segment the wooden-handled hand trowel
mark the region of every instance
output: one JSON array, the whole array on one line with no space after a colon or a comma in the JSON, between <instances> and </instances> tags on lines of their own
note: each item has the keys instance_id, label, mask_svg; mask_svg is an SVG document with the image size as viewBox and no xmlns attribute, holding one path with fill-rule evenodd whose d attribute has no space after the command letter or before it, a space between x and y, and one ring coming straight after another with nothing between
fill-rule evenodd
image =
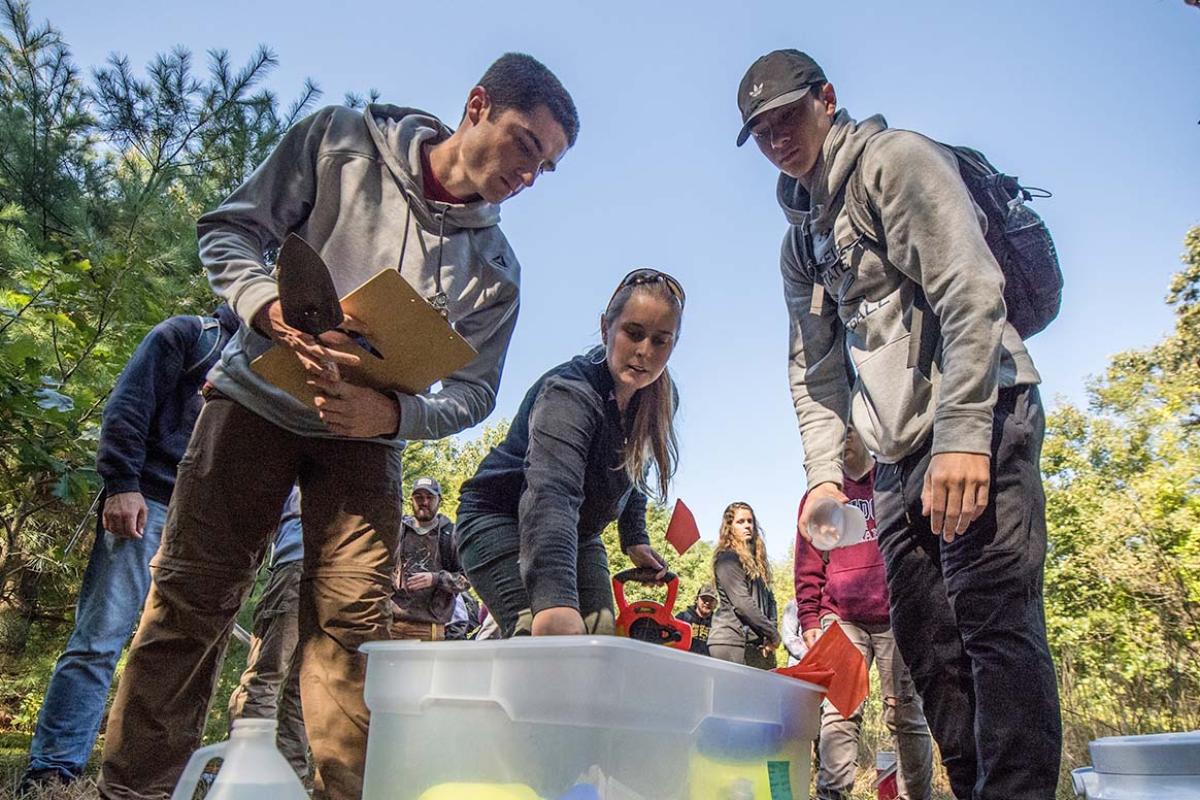
<instances>
[{"instance_id":1,"label":"wooden-handled hand trowel","mask_svg":"<svg viewBox=\"0 0 1200 800\"><path fill-rule=\"evenodd\" d=\"M342 328L345 318L337 292L328 269L320 255L301 237L293 233L288 236L280 250L277 258L279 299L285 323L315 338L328 331L339 331L376 358L382 358L382 354L362 334ZM337 363L326 359L322 364L335 381L339 379Z\"/></svg>"}]
</instances>

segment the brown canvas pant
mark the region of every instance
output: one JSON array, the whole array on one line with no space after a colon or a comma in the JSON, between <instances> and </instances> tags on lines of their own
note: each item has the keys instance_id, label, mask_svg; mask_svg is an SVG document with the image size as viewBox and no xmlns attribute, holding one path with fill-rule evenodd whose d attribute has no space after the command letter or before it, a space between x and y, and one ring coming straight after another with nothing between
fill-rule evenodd
<instances>
[{"instance_id":1,"label":"brown canvas pant","mask_svg":"<svg viewBox=\"0 0 1200 800\"><path fill-rule=\"evenodd\" d=\"M153 583L110 716L99 789L104 798L168 798L189 756L199 744L234 617L247 596L292 484L298 480L303 495L304 575L300 593L299 636L302 703L314 761L316 797L359 798L362 788L368 715L362 694L366 657L357 651L363 642L389 638L391 577L402 509L400 449L374 443L301 437L279 428L224 397L215 394L205 405L179 469L160 550L152 563Z\"/></svg>"}]
</instances>

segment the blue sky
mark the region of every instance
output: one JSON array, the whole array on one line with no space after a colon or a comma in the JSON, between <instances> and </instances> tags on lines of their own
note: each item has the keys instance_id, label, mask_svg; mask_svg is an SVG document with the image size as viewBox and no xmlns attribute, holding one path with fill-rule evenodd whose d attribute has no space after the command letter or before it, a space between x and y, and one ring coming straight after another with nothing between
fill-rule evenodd
<instances>
[{"instance_id":1,"label":"blue sky","mask_svg":"<svg viewBox=\"0 0 1200 800\"><path fill-rule=\"evenodd\" d=\"M736 86L755 57L778 47L804 48L822 63L844 106L857 118L883 112L890 124L981 149L1001 168L1056 195L1034 205L1052 227L1068 284L1059 321L1030 342L1048 402L1082 400L1086 378L1101 372L1116 351L1150 345L1171 329L1172 317L1163 301L1188 228L1200 220L1200 11L1177 0L954 2L807 2L401 3L255 2L155 3L108 0L102 7L65 0L34 0L33 13L60 28L82 67L94 68L112 52L125 53L136 66L179 44L197 53L224 47L239 64L262 42L280 56L269 86L288 98L311 76L325 92L323 102L339 102L346 91L379 90L384 101L426 108L456 123L468 90L494 57L509 49L533 53L557 73L577 101L582 120L581 138L559 169L503 208L503 226L523 265L523 313L512 344L495 419L512 414L529 385L544 370L598 341L598 314L620 276L634 266L656 266L681 278L689 298L682 339L670 365L680 385L682 460L675 491L693 508L705 539L713 539L724 504L740 498L757 508L773 556L786 554L804 484L801 447L786 381L786 323L777 261L785 222L774 200L774 171L751 146L737 150Z\"/></svg>"}]
</instances>

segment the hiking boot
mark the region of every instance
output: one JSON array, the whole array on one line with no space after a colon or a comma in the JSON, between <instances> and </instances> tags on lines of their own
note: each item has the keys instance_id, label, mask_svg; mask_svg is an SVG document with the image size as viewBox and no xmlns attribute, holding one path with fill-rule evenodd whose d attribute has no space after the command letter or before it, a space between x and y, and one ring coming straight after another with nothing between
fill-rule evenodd
<instances>
[{"instance_id":1,"label":"hiking boot","mask_svg":"<svg viewBox=\"0 0 1200 800\"><path fill-rule=\"evenodd\" d=\"M56 768L45 768L43 769L27 770L22 777L16 793L17 798L30 796L52 787L66 786L74 781L75 777Z\"/></svg>"}]
</instances>

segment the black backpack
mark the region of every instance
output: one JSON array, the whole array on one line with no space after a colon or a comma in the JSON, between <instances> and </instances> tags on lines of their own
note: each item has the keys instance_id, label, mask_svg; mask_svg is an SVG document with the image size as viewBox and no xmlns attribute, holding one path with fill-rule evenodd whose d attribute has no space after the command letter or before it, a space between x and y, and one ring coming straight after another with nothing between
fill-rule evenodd
<instances>
[{"instance_id":1,"label":"black backpack","mask_svg":"<svg viewBox=\"0 0 1200 800\"><path fill-rule=\"evenodd\" d=\"M1036 198L1048 198L1052 194L1044 190L1020 185L1017 179L996 169L981 152L967 147L937 143L953 152L957 160L960 174L973 199L987 217L988 225L985 239L1005 277L1004 297L1008 320L1025 340L1047 327L1059 314L1064 281L1055 247L1049 231L1041 217L1025 204ZM846 200L849 217L856 230L877 246L884 245L881 225L871 214L861 172L856 169L849 183ZM922 325L924 312L937 322L922 293L914 310L909 365L927 371L939 343L937 325Z\"/></svg>"}]
</instances>

